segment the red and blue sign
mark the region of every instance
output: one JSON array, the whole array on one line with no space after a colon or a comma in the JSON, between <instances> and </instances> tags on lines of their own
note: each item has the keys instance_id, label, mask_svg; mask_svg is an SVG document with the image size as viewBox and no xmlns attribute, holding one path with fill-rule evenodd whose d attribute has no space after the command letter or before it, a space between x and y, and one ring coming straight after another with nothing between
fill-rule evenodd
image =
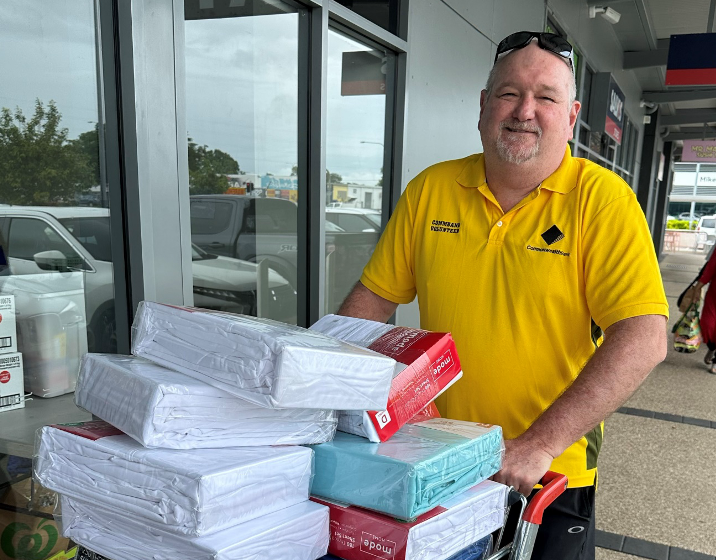
<instances>
[{"instance_id":1,"label":"red and blue sign","mask_svg":"<svg viewBox=\"0 0 716 560\"><path fill-rule=\"evenodd\" d=\"M703 33L697 34L672 35L670 39L665 85L716 85L716 33Z\"/></svg>"}]
</instances>

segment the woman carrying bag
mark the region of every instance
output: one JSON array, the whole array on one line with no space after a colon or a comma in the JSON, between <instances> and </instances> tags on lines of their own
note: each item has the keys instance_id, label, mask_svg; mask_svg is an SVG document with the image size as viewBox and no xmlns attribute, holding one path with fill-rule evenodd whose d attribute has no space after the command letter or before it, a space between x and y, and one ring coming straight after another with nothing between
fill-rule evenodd
<instances>
[{"instance_id":1,"label":"woman carrying bag","mask_svg":"<svg viewBox=\"0 0 716 560\"><path fill-rule=\"evenodd\" d=\"M716 252L711 251L707 262L701 272L691 293L691 303L698 305L702 288L708 284L709 286L705 296L700 318L700 325L702 337L708 348L704 361L709 367L709 372L716 375L716 361L713 360L716 356L716 282L713 281L716 274Z\"/></svg>"}]
</instances>

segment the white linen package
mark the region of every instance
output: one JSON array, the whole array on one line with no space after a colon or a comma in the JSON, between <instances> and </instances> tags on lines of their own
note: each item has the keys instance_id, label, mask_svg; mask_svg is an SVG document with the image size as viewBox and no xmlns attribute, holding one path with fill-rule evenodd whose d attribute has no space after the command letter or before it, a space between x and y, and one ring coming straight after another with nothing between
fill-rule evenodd
<instances>
[{"instance_id":1,"label":"white linen package","mask_svg":"<svg viewBox=\"0 0 716 560\"><path fill-rule=\"evenodd\" d=\"M38 430L34 468L35 479L47 488L76 499L85 500L141 521L161 525L169 532L198 536L211 533L301 502L308 499L312 475L312 453L309 448L294 446L180 450L147 449L102 420L64 426L46 426Z\"/></svg>"},{"instance_id":2,"label":"white linen package","mask_svg":"<svg viewBox=\"0 0 716 560\"><path fill-rule=\"evenodd\" d=\"M397 364L386 410L377 411L343 410L338 411L338 430L364 437L375 443L387 441L416 414L461 378L462 372L455 346L450 334L396 326L370 320L329 314L318 320L309 329L331 336L348 343L368 348L395 359Z\"/></svg>"},{"instance_id":3,"label":"white linen package","mask_svg":"<svg viewBox=\"0 0 716 560\"><path fill-rule=\"evenodd\" d=\"M141 302L132 329L132 353L201 380L235 395L267 408L313 408L324 409L383 410L386 405L396 362L391 358L303 328L266 319L198 309L177 307L149 302Z\"/></svg>"},{"instance_id":4,"label":"white linen package","mask_svg":"<svg viewBox=\"0 0 716 560\"><path fill-rule=\"evenodd\" d=\"M252 446L314 444L330 441L335 433L337 422L335 411L314 409L269 409L253 404L191 377L162 367L142 358L107 354L86 354L82 361L75 397L76 405L113 425L145 446L180 449Z\"/></svg>"},{"instance_id":5,"label":"white linen package","mask_svg":"<svg viewBox=\"0 0 716 560\"><path fill-rule=\"evenodd\" d=\"M63 535L92 551L113 560L314 560L326 554L329 536L329 519L327 507L308 501L286 508L203 537L178 536L137 522L120 512L106 511L92 504L61 496L60 503L61 515L60 519Z\"/></svg>"}]
</instances>

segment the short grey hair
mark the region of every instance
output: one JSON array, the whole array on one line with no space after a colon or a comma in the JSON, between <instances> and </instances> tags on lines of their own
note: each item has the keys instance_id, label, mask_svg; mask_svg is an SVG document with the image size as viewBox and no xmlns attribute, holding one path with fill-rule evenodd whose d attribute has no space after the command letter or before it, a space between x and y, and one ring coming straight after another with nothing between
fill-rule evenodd
<instances>
[{"instance_id":1,"label":"short grey hair","mask_svg":"<svg viewBox=\"0 0 716 560\"><path fill-rule=\"evenodd\" d=\"M494 88L495 82L499 73L499 68L506 56L501 56L495 63L489 73L485 88L485 89L489 97ZM573 69L572 71L572 78L569 82L569 105L570 109L576 98L576 77Z\"/></svg>"}]
</instances>

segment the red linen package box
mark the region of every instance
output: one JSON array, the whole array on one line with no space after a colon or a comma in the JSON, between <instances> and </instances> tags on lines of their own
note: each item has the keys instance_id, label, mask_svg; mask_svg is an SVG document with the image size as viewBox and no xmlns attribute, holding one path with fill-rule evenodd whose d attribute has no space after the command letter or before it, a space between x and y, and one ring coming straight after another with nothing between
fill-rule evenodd
<instances>
[{"instance_id":1,"label":"red linen package box","mask_svg":"<svg viewBox=\"0 0 716 560\"><path fill-rule=\"evenodd\" d=\"M364 319L331 315L326 315L312 326L310 330L315 330L349 343L364 347L394 359L399 363L393 378L386 409L381 411L340 411L338 430L366 437L373 442L385 442L413 417L462 376L461 366L452 336L448 333L441 333L406 327L398 327Z\"/></svg>"},{"instance_id":2,"label":"red linen package box","mask_svg":"<svg viewBox=\"0 0 716 560\"><path fill-rule=\"evenodd\" d=\"M379 513L314 497L310 499L330 507L330 533L329 552L346 560L444 560L504 525L508 490L504 485L487 480L452 498L441 505L418 517L415 521L406 523Z\"/></svg>"}]
</instances>

